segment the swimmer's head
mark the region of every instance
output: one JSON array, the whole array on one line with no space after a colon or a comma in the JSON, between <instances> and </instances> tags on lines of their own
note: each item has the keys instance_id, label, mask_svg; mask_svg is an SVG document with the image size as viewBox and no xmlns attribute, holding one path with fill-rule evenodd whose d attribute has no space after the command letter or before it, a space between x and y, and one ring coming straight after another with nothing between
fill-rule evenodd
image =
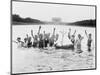
<instances>
[{"instance_id":1,"label":"swimmer's head","mask_svg":"<svg viewBox=\"0 0 100 75\"><path fill-rule=\"evenodd\" d=\"M78 38L80 39L81 38L81 34L78 34Z\"/></svg>"},{"instance_id":2,"label":"swimmer's head","mask_svg":"<svg viewBox=\"0 0 100 75\"><path fill-rule=\"evenodd\" d=\"M20 37L17 37L17 40L18 42L22 40L21 39Z\"/></svg>"},{"instance_id":3,"label":"swimmer's head","mask_svg":"<svg viewBox=\"0 0 100 75\"><path fill-rule=\"evenodd\" d=\"M92 35L92 34L90 32L89 37L90 39Z\"/></svg>"},{"instance_id":4,"label":"swimmer's head","mask_svg":"<svg viewBox=\"0 0 100 75\"><path fill-rule=\"evenodd\" d=\"M89 35L90 36L92 36L91 32Z\"/></svg>"},{"instance_id":5,"label":"swimmer's head","mask_svg":"<svg viewBox=\"0 0 100 75\"><path fill-rule=\"evenodd\" d=\"M39 37L41 40L43 38L43 34L40 34Z\"/></svg>"},{"instance_id":6,"label":"swimmer's head","mask_svg":"<svg viewBox=\"0 0 100 75\"><path fill-rule=\"evenodd\" d=\"M24 38L25 43L27 40L27 38Z\"/></svg>"}]
</instances>

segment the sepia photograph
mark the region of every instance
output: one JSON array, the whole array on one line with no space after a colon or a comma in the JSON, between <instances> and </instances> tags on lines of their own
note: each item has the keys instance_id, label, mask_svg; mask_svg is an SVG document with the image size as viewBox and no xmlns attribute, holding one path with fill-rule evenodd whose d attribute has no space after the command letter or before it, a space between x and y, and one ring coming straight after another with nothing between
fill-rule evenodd
<instances>
[{"instance_id":1,"label":"sepia photograph","mask_svg":"<svg viewBox=\"0 0 100 75\"><path fill-rule=\"evenodd\" d=\"M27 1L12 1L11 6L11 54L11 70L12 74L22 74L51 72L61 72L66 71L64 72L71 71L90 70L95 70L96 68L96 6L94 5L88 5L60 3L45 2Z\"/></svg>"}]
</instances>

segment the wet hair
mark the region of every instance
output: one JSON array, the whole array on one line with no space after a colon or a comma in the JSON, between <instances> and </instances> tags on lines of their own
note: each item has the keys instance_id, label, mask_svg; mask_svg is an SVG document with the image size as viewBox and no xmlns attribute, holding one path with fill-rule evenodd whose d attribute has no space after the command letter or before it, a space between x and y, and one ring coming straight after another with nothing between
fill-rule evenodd
<instances>
[{"instance_id":1,"label":"wet hair","mask_svg":"<svg viewBox=\"0 0 100 75\"><path fill-rule=\"evenodd\" d=\"M25 43L27 40L27 38L24 38Z\"/></svg>"},{"instance_id":2,"label":"wet hair","mask_svg":"<svg viewBox=\"0 0 100 75\"><path fill-rule=\"evenodd\" d=\"M21 40L21 38L19 37L17 37L17 40Z\"/></svg>"},{"instance_id":3,"label":"wet hair","mask_svg":"<svg viewBox=\"0 0 100 75\"><path fill-rule=\"evenodd\" d=\"M89 37L90 36L93 34L89 33Z\"/></svg>"},{"instance_id":4,"label":"wet hair","mask_svg":"<svg viewBox=\"0 0 100 75\"><path fill-rule=\"evenodd\" d=\"M90 40L92 35L92 34L90 32L89 37Z\"/></svg>"}]
</instances>

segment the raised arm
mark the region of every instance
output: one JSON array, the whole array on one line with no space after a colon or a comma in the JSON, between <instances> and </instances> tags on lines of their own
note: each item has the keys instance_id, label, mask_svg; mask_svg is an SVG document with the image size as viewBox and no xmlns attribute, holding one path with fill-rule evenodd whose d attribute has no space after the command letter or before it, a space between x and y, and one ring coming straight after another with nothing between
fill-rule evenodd
<instances>
[{"instance_id":1,"label":"raised arm","mask_svg":"<svg viewBox=\"0 0 100 75\"><path fill-rule=\"evenodd\" d=\"M34 30L31 30L31 34L34 40L33 31Z\"/></svg>"},{"instance_id":2,"label":"raised arm","mask_svg":"<svg viewBox=\"0 0 100 75\"><path fill-rule=\"evenodd\" d=\"M41 26L39 26L39 29L37 34L39 35L40 34Z\"/></svg>"},{"instance_id":3,"label":"raised arm","mask_svg":"<svg viewBox=\"0 0 100 75\"><path fill-rule=\"evenodd\" d=\"M69 40L71 37L71 29L69 29L68 36Z\"/></svg>"},{"instance_id":4,"label":"raised arm","mask_svg":"<svg viewBox=\"0 0 100 75\"><path fill-rule=\"evenodd\" d=\"M76 32L76 29L73 34L74 36Z\"/></svg>"},{"instance_id":5,"label":"raised arm","mask_svg":"<svg viewBox=\"0 0 100 75\"><path fill-rule=\"evenodd\" d=\"M87 31L85 29L85 33L88 38L88 36Z\"/></svg>"},{"instance_id":6,"label":"raised arm","mask_svg":"<svg viewBox=\"0 0 100 75\"><path fill-rule=\"evenodd\" d=\"M55 35L55 27L53 30L53 35Z\"/></svg>"}]
</instances>

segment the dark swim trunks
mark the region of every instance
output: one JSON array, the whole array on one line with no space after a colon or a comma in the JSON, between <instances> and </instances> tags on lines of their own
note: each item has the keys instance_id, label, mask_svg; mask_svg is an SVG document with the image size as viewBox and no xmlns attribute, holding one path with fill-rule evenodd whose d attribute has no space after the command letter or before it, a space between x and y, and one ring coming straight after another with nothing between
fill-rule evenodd
<instances>
[{"instance_id":1,"label":"dark swim trunks","mask_svg":"<svg viewBox=\"0 0 100 75\"><path fill-rule=\"evenodd\" d=\"M39 48L43 48L43 40L40 40L39 43Z\"/></svg>"},{"instance_id":2,"label":"dark swim trunks","mask_svg":"<svg viewBox=\"0 0 100 75\"><path fill-rule=\"evenodd\" d=\"M51 42L49 44L51 48L54 44L54 42Z\"/></svg>"},{"instance_id":3,"label":"dark swim trunks","mask_svg":"<svg viewBox=\"0 0 100 75\"><path fill-rule=\"evenodd\" d=\"M88 47L91 47L92 40L88 40L88 45L87 43Z\"/></svg>"},{"instance_id":4,"label":"dark swim trunks","mask_svg":"<svg viewBox=\"0 0 100 75\"><path fill-rule=\"evenodd\" d=\"M47 47L49 42L49 40L44 40L44 47Z\"/></svg>"},{"instance_id":5,"label":"dark swim trunks","mask_svg":"<svg viewBox=\"0 0 100 75\"><path fill-rule=\"evenodd\" d=\"M28 48L32 47L32 42L28 42L27 47L28 45Z\"/></svg>"}]
</instances>

